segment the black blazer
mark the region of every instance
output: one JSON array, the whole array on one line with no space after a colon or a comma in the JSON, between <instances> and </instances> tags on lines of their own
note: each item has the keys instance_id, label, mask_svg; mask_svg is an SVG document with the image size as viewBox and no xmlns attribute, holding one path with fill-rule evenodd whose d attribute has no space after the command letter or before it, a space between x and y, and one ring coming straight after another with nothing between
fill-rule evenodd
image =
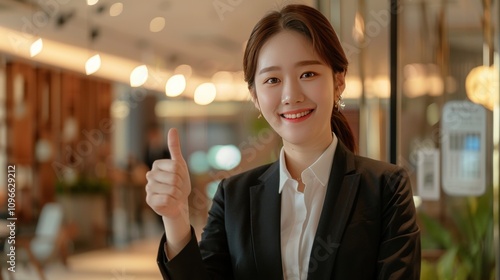
<instances>
[{"instance_id":1,"label":"black blazer","mask_svg":"<svg viewBox=\"0 0 500 280\"><path fill-rule=\"evenodd\" d=\"M335 153L324 204L311 253L308 276L308 280L331 279L420 279L420 231L416 221L416 215L409 178L405 171L397 166L354 155L339 140ZM283 279L280 239L280 222L281 196L278 192L279 178L279 161L223 180L214 198L202 239L198 245L193 229L191 241L176 257L168 261L164 252L165 234L161 240L157 261L164 279L250 279Z\"/></svg>"}]
</instances>

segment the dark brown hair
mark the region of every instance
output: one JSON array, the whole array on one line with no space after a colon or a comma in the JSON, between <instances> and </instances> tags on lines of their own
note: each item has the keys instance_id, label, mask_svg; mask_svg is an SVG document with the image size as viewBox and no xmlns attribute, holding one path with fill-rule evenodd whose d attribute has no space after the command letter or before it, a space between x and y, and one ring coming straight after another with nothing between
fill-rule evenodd
<instances>
[{"instance_id":1,"label":"dark brown hair","mask_svg":"<svg viewBox=\"0 0 500 280\"><path fill-rule=\"evenodd\" d=\"M304 5L287 5L279 11L271 12L257 23L254 28L247 43L245 51L243 64L245 80L251 93L253 98L256 98L255 87L255 76L258 57L260 50L266 41L274 35L284 30L292 30L302 34L311 41L314 49L321 59L329 65L334 73L346 73L348 64L346 56L338 38L333 28L327 18L322 15L319 11L311 7ZM352 152L356 152L356 143L351 129L344 115L335 107L332 112L331 121L331 129L337 136Z\"/></svg>"}]
</instances>

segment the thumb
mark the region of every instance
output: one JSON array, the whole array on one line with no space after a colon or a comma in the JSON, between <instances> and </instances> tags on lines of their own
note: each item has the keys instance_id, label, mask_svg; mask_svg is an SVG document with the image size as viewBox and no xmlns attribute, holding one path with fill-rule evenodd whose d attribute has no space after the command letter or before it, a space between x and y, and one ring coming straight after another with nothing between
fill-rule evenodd
<instances>
[{"instance_id":1,"label":"thumb","mask_svg":"<svg viewBox=\"0 0 500 280\"><path fill-rule=\"evenodd\" d=\"M176 128L171 128L168 132L168 147L171 157L172 160L184 160L181 150L179 136L178 137L178 132Z\"/></svg>"}]
</instances>

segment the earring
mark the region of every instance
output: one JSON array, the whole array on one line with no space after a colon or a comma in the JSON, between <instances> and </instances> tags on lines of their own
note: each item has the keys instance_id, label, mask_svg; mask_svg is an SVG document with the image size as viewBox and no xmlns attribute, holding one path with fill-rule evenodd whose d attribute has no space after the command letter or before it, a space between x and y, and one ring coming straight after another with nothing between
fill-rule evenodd
<instances>
[{"instance_id":1,"label":"earring","mask_svg":"<svg viewBox=\"0 0 500 280\"><path fill-rule=\"evenodd\" d=\"M345 106L345 104L343 100L341 99L343 99L342 95L340 95L338 100L337 102L337 106L336 106L338 111L343 110L344 110Z\"/></svg>"},{"instance_id":2,"label":"earring","mask_svg":"<svg viewBox=\"0 0 500 280\"><path fill-rule=\"evenodd\" d=\"M260 113L257 118L259 119L262 118L262 114Z\"/></svg>"}]
</instances>

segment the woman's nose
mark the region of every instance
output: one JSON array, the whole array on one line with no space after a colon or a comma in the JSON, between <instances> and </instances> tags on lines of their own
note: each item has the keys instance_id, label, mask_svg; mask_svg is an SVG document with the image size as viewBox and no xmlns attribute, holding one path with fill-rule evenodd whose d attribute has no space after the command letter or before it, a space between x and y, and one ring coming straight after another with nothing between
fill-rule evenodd
<instances>
[{"instance_id":1,"label":"woman's nose","mask_svg":"<svg viewBox=\"0 0 500 280\"><path fill-rule=\"evenodd\" d=\"M300 85L295 81L288 80L284 85L282 94L282 98L281 102L283 105L297 103L304 101L304 96L301 89Z\"/></svg>"}]
</instances>

